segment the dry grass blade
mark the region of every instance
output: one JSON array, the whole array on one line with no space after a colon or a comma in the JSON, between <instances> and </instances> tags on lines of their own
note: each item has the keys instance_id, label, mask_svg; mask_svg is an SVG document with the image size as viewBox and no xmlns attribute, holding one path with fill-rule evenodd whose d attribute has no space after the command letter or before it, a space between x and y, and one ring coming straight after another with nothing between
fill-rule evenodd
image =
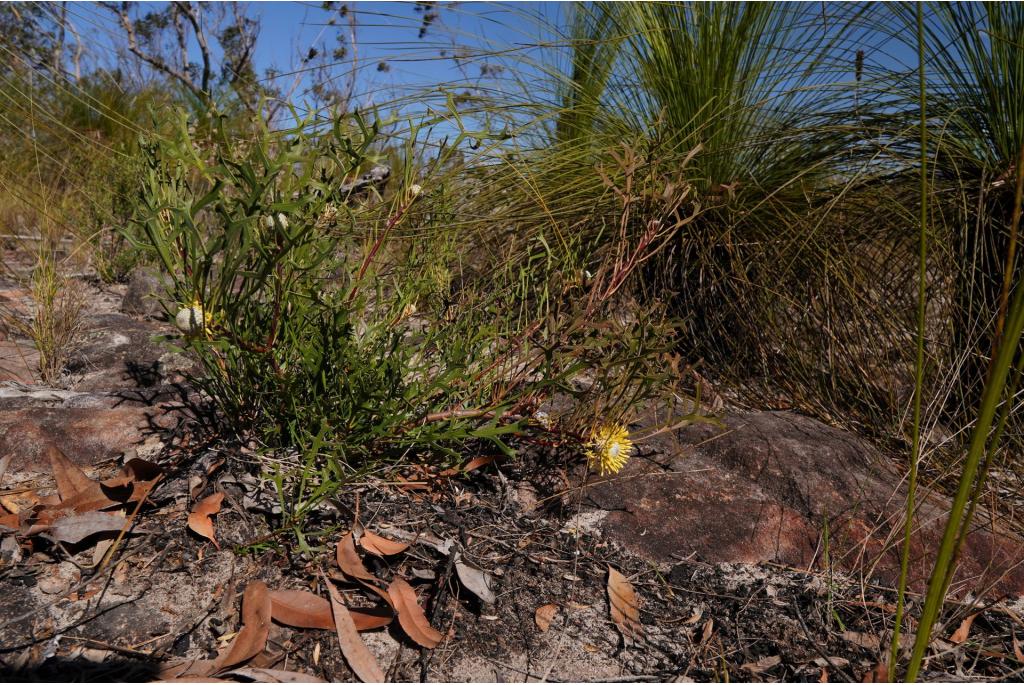
<instances>
[{"instance_id":1,"label":"dry grass blade","mask_svg":"<svg viewBox=\"0 0 1024 685\"><path fill-rule=\"evenodd\" d=\"M626 640L638 638L642 633L642 629L639 619L639 609L637 596L632 584L619 572L609 565L607 587L609 599L611 617Z\"/></svg>"},{"instance_id":2,"label":"dry grass blade","mask_svg":"<svg viewBox=\"0 0 1024 685\"><path fill-rule=\"evenodd\" d=\"M379 580L365 568L356 550L353 536L350 531L338 542L336 552L336 559L339 567L349 578L373 581Z\"/></svg>"},{"instance_id":3,"label":"dry grass blade","mask_svg":"<svg viewBox=\"0 0 1024 685\"><path fill-rule=\"evenodd\" d=\"M415 592L409 584L400 578L395 578L388 587L388 593L398 614L399 622L406 634L418 644L426 648L434 648L442 641L443 635L432 627L427 620L422 608L418 604Z\"/></svg>"},{"instance_id":4,"label":"dry grass blade","mask_svg":"<svg viewBox=\"0 0 1024 685\"><path fill-rule=\"evenodd\" d=\"M373 655L369 651L360 637L342 597L340 592L322 575L323 581L328 590L335 621L335 626L341 650L353 672L362 682L381 682L385 680L384 674Z\"/></svg>"},{"instance_id":5,"label":"dry grass blade","mask_svg":"<svg viewBox=\"0 0 1024 685\"><path fill-rule=\"evenodd\" d=\"M405 551L409 547L408 543L394 541L375 534L369 531L364 531L359 540L360 545L365 551L378 556L389 556L398 554Z\"/></svg>"},{"instance_id":6,"label":"dry grass blade","mask_svg":"<svg viewBox=\"0 0 1024 685\"><path fill-rule=\"evenodd\" d=\"M219 551L219 544L215 539L213 522L210 517L219 512L225 494L219 492L205 498L196 504L188 518L188 527L199 535L210 540Z\"/></svg>"}]
</instances>

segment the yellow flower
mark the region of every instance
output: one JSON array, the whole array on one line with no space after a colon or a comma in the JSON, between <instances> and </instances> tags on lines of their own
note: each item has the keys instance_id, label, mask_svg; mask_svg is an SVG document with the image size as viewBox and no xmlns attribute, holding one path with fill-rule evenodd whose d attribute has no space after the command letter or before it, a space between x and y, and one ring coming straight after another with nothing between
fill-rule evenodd
<instances>
[{"instance_id":1,"label":"yellow flower","mask_svg":"<svg viewBox=\"0 0 1024 685\"><path fill-rule=\"evenodd\" d=\"M192 303L178 311L175 318L175 323L178 328L188 335L192 336L204 333L208 335L212 334L211 325L213 317L211 312L204 310L202 303L198 299L194 299Z\"/></svg>"},{"instance_id":2,"label":"yellow flower","mask_svg":"<svg viewBox=\"0 0 1024 685\"><path fill-rule=\"evenodd\" d=\"M592 432L590 441L587 445L587 456L590 467L598 471L600 475L619 472L630 458L633 447L627 428L621 425L613 424L597 428Z\"/></svg>"}]
</instances>

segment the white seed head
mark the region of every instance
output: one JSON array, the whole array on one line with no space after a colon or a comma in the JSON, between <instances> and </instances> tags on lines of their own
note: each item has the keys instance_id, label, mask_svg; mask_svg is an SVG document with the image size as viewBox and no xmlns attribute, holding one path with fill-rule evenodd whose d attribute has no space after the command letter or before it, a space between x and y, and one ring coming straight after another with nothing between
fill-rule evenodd
<instances>
[{"instance_id":1,"label":"white seed head","mask_svg":"<svg viewBox=\"0 0 1024 685\"><path fill-rule=\"evenodd\" d=\"M409 187L409 192L414 198L422 193L422 188L420 184L414 184Z\"/></svg>"},{"instance_id":2,"label":"white seed head","mask_svg":"<svg viewBox=\"0 0 1024 685\"><path fill-rule=\"evenodd\" d=\"M178 311L175 318L175 324L178 329L189 335L197 334L203 331L206 323L203 309L199 306L194 306L184 307Z\"/></svg>"}]
</instances>

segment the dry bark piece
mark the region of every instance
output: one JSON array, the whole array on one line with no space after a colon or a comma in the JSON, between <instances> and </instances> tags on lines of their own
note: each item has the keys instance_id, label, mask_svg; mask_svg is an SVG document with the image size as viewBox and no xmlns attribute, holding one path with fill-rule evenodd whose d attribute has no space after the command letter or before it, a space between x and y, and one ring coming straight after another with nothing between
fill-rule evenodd
<instances>
[{"instance_id":1,"label":"dry bark piece","mask_svg":"<svg viewBox=\"0 0 1024 685\"><path fill-rule=\"evenodd\" d=\"M394 541L375 534L369 531L363 531L359 541L360 545L365 551L378 556L391 556L405 551L409 547L409 543Z\"/></svg>"},{"instance_id":2,"label":"dry bark piece","mask_svg":"<svg viewBox=\"0 0 1024 685\"><path fill-rule=\"evenodd\" d=\"M611 617L626 640L638 638L642 632L639 616L638 598L632 584L619 572L609 565L607 588L609 599Z\"/></svg>"},{"instance_id":3,"label":"dry bark piece","mask_svg":"<svg viewBox=\"0 0 1024 685\"><path fill-rule=\"evenodd\" d=\"M374 657L360 637L342 597L340 593L327 578L323 576L323 581L328 589L335 622L335 627L342 653L353 672L362 682L384 682L384 674Z\"/></svg>"},{"instance_id":4,"label":"dry bark piece","mask_svg":"<svg viewBox=\"0 0 1024 685\"><path fill-rule=\"evenodd\" d=\"M546 604L536 609L535 614L535 622L541 632L546 632L550 627L552 621L559 611L558 605L554 604Z\"/></svg>"},{"instance_id":5,"label":"dry bark piece","mask_svg":"<svg viewBox=\"0 0 1024 685\"><path fill-rule=\"evenodd\" d=\"M417 600L415 592L407 582L400 578L395 578L388 587L388 594L397 612L400 625L409 637L418 644L426 648L434 648L442 641L443 635L431 626Z\"/></svg>"},{"instance_id":6,"label":"dry bark piece","mask_svg":"<svg viewBox=\"0 0 1024 685\"><path fill-rule=\"evenodd\" d=\"M356 550L353 536L350 531L337 543L336 558L338 565L345 574L347 576L353 579L361 579L371 581L375 581L378 579L366 569L361 560Z\"/></svg>"},{"instance_id":7,"label":"dry bark piece","mask_svg":"<svg viewBox=\"0 0 1024 685\"><path fill-rule=\"evenodd\" d=\"M212 541L216 548L220 549L219 544L215 539L213 522L210 517L220 511L224 493L218 492L205 498L197 503L188 517L188 527L199 535Z\"/></svg>"}]
</instances>

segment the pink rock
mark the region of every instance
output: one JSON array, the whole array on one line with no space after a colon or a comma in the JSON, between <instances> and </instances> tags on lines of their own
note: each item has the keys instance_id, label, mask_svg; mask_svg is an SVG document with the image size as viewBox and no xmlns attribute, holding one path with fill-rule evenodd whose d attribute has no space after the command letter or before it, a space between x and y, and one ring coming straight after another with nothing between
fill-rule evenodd
<instances>
[{"instance_id":1,"label":"pink rock","mask_svg":"<svg viewBox=\"0 0 1024 685\"><path fill-rule=\"evenodd\" d=\"M692 555L710 562L774 562L799 568L824 567L827 523L830 562L841 571L867 575L891 586L898 577L902 512L905 494L897 468L866 441L814 420L787 412L763 412L726 417L726 429L697 424L656 445L663 453L648 459L634 457L620 475L587 488L587 500L608 512L601 525L605 534L626 548L656 562L669 562ZM1024 595L1024 541L997 526L976 524L966 543L963 558L952 588L955 595L986 588L991 592ZM911 586L919 590L926 584L948 511L949 499L922 489L911 555Z\"/></svg>"}]
</instances>

